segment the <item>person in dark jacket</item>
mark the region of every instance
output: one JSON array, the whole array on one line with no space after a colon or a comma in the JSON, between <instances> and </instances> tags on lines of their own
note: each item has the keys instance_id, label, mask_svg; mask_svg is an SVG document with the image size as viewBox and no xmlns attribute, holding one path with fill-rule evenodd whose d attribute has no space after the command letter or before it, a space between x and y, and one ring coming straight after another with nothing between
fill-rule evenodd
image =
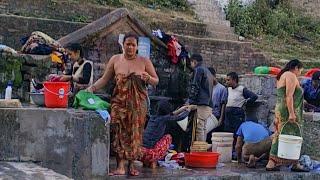
<instances>
[{"instance_id":1,"label":"person in dark jacket","mask_svg":"<svg viewBox=\"0 0 320 180\"><path fill-rule=\"evenodd\" d=\"M188 106L184 106L177 110L173 112L173 108L171 104L166 100L158 101L157 107L157 111L156 116L152 116L149 120L146 128L143 134L143 141L142 156L140 160L145 166L153 168L157 167L157 161L161 159L165 156L168 149L172 141L172 138L170 134L165 134L166 129L168 121L178 121L182 120L188 116L191 109L192 108Z\"/></svg>"},{"instance_id":2,"label":"person in dark jacket","mask_svg":"<svg viewBox=\"0 0 320 180\"><path fill-rule=\"evenodd\" d=\"M193 54L190 59L191 61L191 68L194 70L192 78L191 86L189 94L189 104L198 106L197 107L197 119L196 136L196 140L199 141L206 141L206 121L212 114L212 105L213 105L211 97L212 97L213 85L213 77L211 73L208 69L203 63L203 59L201 55L199 54Z\"/></svg>"}]
</instances>

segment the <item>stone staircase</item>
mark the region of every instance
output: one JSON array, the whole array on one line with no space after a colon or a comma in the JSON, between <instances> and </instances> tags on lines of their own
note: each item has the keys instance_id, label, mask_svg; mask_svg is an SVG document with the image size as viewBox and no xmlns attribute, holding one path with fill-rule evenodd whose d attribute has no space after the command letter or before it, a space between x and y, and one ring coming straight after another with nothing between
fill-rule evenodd
<instances>
[{"instance_id":1,"label":"stone staircase","mask_svg":"<svg viewBox=\"0 0 320 180\"><path fill-rule=\"evenodd\" d=\"M188 1L192 6L199 20L206 24L207 26L207 30L212 38L231 40L237 40L238 36L233 33L233 28L230 27L230 22L226 20L225 14L219 4L218 0L188 0Z\"/></svg>"}]
</instances>

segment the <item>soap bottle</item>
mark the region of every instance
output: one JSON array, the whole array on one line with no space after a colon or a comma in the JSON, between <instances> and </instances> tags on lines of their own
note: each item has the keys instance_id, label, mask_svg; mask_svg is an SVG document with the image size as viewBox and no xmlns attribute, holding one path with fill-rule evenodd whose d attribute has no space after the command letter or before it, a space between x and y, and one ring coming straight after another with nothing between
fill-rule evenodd
<instances>
[{"instance_id":1,"label":"soap bottle","mask_svg":"<svg viewBox=\"0 0 320 180\"><path fill-rule=\"evenodd\" d=\"M8 81L7 87L5 91L5 99L7 100L11 99L12 95L12 85L13 85L12 81Z\"/></svg>"}]
</instances>

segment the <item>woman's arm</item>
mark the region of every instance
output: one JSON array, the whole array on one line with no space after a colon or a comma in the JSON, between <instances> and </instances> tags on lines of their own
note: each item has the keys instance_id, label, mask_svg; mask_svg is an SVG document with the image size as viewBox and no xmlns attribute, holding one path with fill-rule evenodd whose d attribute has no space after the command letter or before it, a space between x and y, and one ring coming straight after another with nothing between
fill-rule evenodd
<instances>
[{"instance_id":1,"label":"woman's arm","mask_svg":"<svg viewBox=\"0 0 320 180\"><path fill-rule=\"evenodd\" d=\"M154 67L151 61L152 60L147 59L145 60L146 64L146 70L145 68L146 73L142 73L143 78L147 83L152 85L155 86L158 84L159 80L159 79L157 75Z\"/></svg>"},{"instance_id":2,"label":"woman's arm","mask_svg":"<svg viewBox=\"0 0 320 180\"><path fill-rule=\"evenodd\" d=\"M111 78L115 73L114 68L115 56L113 56L106 65L106 66L103 76L99 79L91 86L87 89L87 91L92 92L96 91L100 89L106 85Z\"/></svg>"}]
</instances>

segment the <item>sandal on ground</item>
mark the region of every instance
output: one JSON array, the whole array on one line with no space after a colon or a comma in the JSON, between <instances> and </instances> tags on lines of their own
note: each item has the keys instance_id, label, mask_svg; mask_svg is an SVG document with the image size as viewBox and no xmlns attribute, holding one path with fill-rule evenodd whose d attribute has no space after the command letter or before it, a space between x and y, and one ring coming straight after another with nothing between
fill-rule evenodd
<instances>
[{"instance_id":1,"label":"sandal on ground","mask_svg":"<svg viewBox=\"0 0 320 180\"><path fill-rule=\"evenodd\" d=\"M266 167L266 171L280 171L280 167L278 166L274 166L276 167L270 168Z\"/></svg>"},{"instance_id":2,"label":"sandal on ground","mask_svg":"<svg viewBox=\"0 0 320 180\"><path fill-rule=\"evenodd\" d=\"M266 167L266 171L280 171L280 166L276 166L276 165L275 161L270 159L270 161L273 161L274 162L274 166L275 167L271 168Z\"/></svg>"},{"instance_id":3,"label":"sandal on ground","mask_svg":"<svg viewBox=\"0 0 320 180\"><path fill-rule=\"evenodd\" d=\"M292 172L308 172L311 170L306 169L302 166L301 165L297 166L294 165L291 169Z\"/></svg>"},{"instance_id":4,"label":"sandal on ground","mask_svg":"<svg viewBox=\"0 0 320 180\"><path fill-rule=\"evenodd\" d=\"M140 172L138 170L131 168L129 170L129 175L132 176L139 176Z\"/></svg>"}]
</instances>

